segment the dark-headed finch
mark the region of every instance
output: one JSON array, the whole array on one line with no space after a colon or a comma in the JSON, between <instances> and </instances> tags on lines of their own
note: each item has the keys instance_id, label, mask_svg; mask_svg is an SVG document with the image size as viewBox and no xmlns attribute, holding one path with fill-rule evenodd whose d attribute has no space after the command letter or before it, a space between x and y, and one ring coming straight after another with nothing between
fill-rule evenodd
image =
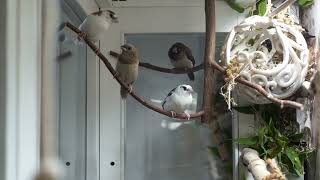
<instances>
[{"instance_id":1,"label":"dark-headed finch","mask_svg":"<svg viewBox=\"0 0 320 180\"><path fill-rule=\"evenodd\" d=\"M171 46L168 52L168 55L172 64L175 68L190 69L194 67L195 65L195 60L192 54L192 52L190 48L184 44L179 42L177 42ZM193 72L192 73L188 73L188 75L189 79L193 81L195 78L195 76Z\"/></svg>"}]
</instances>

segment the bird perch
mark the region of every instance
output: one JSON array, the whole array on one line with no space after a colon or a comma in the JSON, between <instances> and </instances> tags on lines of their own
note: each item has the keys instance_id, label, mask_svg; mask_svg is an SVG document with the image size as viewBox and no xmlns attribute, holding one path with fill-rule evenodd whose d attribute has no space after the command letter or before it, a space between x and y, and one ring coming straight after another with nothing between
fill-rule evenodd
<instances>
[{"instance_id":1,"label":"bird perch","mask_svg":"<svg viewBox=\"0 0 320 180\"><path fill-rule=\"evenodd\" d=\"M130 89L128 85L122 81L120 77L117 74L115 70L112 66L108 60L100 51L98 47L85 36L82 37L84 41L95 53L105 65L112 75L122 87L123 87L127 90L130 91ZM164 115L172 118L176 118L180 119L184 121L187 121L189 117L185 114L178 114L176 115L162 109L149 103L139 96L138 96L134 90L132 90L129 94L140 103L144 106L152 110ZM80 35L84 33L70 23L65 21L64 25L74 32ZM196 118L201 117L204 113L204 111L200 111L189 115L191 119L192 118Z\"/></svg>"},{"instance_id":2,"label":"bird perch","mask_svg":"<svg viewBox=\"0 0 320 180\"><path fill-rule=\"evenodd\" d=\"M161 72L165 73L178 74L184 74L198 71L202 69L203 69L203 63L200 64L194 67L189 69L185 69L173 68L172 69L160 67L155 65L153 65L149 63L140 62L139 65L140 66L145 68L150 69ZM120 57L119 56L119 53L112 51L110 51L109 54L110 55L116 58Z\"/></svg>"},{"instance_id":3,"label":"bird perch","mask_svg":"<svg viewBox=\"0 0 320 180\"><path fill-rule=\"evenodd\" d=\"M264 96L272 102L276 104L278 104L282 107L286 106L298 109L303 110L303 105L294 101L286 100L282 100L275 97L269 95L269 94L262 86L255 84L240 77L236 79L235 80L235 81L258 91L260 94ZM198 71L204 68L204 64L202 63L195 67L190 69L175 69L177 68L170 69L157 66L147 63L140 62L139 66L157 71L166 73L179 74L184 74ZM216 70L222 73L225 73L225 68L224 68L214 61L210 61L210 64L212 68L212 71ZM120 55L116 52L110 50L109 54L114 57L118 57Z\"/></svg>"},{"instance_id":4,"label":"bird perch","mask_svg":"<svg viewBox=\"0 0 320 180\"><path fill-rule=\"evenodd\" d=\"M257 91L262 95L264 96L272 102L281 106L282 107L286 106L298 109L303 110L303 105L294 101L288 100L282 100L272 96L261 86L253 83L241 77L239 77L235 79L235 81L251 88ZM213 71L216 70L220 71L221 73L225 73L225 68L221 67L218 63L214 62L211 62L212 69Z\"/></svg>"}]
</instances>

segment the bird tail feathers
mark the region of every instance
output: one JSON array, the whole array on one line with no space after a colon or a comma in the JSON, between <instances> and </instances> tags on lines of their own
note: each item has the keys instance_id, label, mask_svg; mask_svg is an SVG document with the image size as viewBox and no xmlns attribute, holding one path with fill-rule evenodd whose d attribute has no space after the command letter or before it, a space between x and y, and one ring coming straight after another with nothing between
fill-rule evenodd
<instances>
[{"instance_id":1,"label":"bird tail feathers","mask_svg":"<svg viewBox=\"0 0 320 180\"><path fill-rule=\"evenodd\" d=\"M190 80L193 81L195 80L195 76L193 72L187 74Z\"/></svg>"},{"instance_id":2,"label":"bird tail feathers","mask_svg":"<svg viewBox=\"0 0 320 180\"><path fill-rule=\"evenodd\" d=\"M163 119L165 120L162 120L161 125L161 127L169 130L174 131L176 130L184 124L180 122L174 122L167 120Z\"/></svg>"},{"instance_id":3,"label":"bird tail feathers","mask_svg":"<svg viewBox=\"0 0 320 180\"><path fill-rule=\"evenodd\" d=\"M128 91L124 88L122 86L120 92L122 99L125 99L128 95Z\"/></svg>"}]
</instances>

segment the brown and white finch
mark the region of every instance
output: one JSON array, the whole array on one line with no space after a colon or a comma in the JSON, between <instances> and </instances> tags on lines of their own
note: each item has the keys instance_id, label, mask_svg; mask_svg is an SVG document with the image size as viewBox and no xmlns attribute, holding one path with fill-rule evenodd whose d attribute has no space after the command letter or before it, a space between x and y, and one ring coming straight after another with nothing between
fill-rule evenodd
<instances>
[{"instance_id":1,"label":"brown and white finch","mask_svg":"<svg viewBox=\"0 0 320 180\"><path fill-rule=\"evenodd\" d=\"M116 71L122 80L129 85L130 89L131 92L132 88L132 85L134 82L138 77L139 57L139 53L137 48L130 44L126 44L122 46L121 47L122 51L119 57L116 66ZM122 98L124 99L128 96L128 92L125 88L121 87L121 89L120 93Z\"/></svg>"},{"instance_id":2,"label":"brown and white finch","mask_svg":"<svg viewBox=\"0 0 320 180\"><path fill-rule=\"evenodd\" d=\"M96 12L89 15L86 18L83 22L79 27L80 30L87 34L89 40L96 42L100 40L102 40L101 39L112 23L117 23L118 21L118 19L114 12L110 10L103 10L105 11Z\"/></svg>"},{"instance_id":3,"label":"brown and white finch","mask_svg":"<svg viewBox=\"0 0 320 180\"><path fill-rule=\"evenodd\" d=\"M191 49L184 44L179 42L177 42L171 46L168 52L168 55L172 64L175 68L179 68L188 69L193 68L195 65L195 60L192 54L192 53ZM193 71L192 73L188 73L188 75L189 79L193 81L195 78Z\"/></svg>"}]
</instances>

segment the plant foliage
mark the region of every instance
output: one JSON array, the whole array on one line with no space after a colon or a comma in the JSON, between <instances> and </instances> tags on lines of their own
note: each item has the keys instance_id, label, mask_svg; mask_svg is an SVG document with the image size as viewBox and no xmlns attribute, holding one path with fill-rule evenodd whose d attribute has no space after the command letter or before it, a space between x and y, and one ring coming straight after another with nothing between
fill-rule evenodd
<instances>
[{"instance_id":1,"label":"plant foliage","mask_svg":"<svg viewBox=\"0 0 320 180\"><path fill-rule=\"evenodd\" d=\"M300 176L304 174L304 161L310 156L314 149L305 146L301 143L304 137L304 133L297 133L288 135L284 135L276 128L274 124L274 120L278 120L277 115L280 108L274 105L269 105L262 109L260 106L260 114L266 123L264 127L258 129L255 136L244 138L240 138L235 140L236 143L247 146L256 150L259 152L261 158L277 158L278 162L282 169L294 174ZM242 109L236 108L242 112L250 113L254 112L252 107L240 108ZM257 106L255 109L259 109Z\"/></svg>"},{"instance_id":2,"label":"plant foliage","mask_svg":"<svg viewBox=\"0 0 320 180\"><path fill-rule=\"evenodd\" d=\"M251 7L244 7L241 3L237 3L237 1L235 0L225 0L230 7L240 13L243 13L246 9L250 9L249 14L250 16L254 15L258 15L262 16L266 13L267 9L267 0L256 0L256 3ZM314 4L314 0L298 0L298 4L303 8L307 8Z\"/></svg>"}]
</instances>

